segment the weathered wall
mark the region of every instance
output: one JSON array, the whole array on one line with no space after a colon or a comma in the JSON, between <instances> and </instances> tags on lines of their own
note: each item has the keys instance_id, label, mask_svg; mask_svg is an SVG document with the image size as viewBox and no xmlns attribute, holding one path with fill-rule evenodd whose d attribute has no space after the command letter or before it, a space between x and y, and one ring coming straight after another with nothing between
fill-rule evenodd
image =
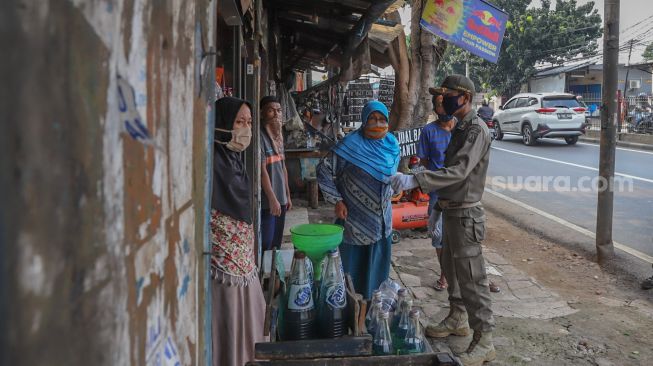
<instances>
[{"instance_id":1,"label":"weathered wall","mask_svg":"<svg viewBox=\"0 0 653 366\"><path fill-rule=\"evenodd\" d=\"M639 80L641 87L638 89L628 89L628 96L636 96L640 93L645 93L650 96L652 92L652 76L649 72L633 67L629 73L625 66L620 65L618 71L618 87L623 93L626 79L626 75L628 72L628 80ZM569 85L601 85L603 78L602 70L590 70L585 78L575 79L571 79ZM598 96L600 97L600 92Z\"/></svg>"},{"instance_id":2,"label":"weathered wall","mask_svg":"<svg viewBox=\"0 0 653 366\"><path fill-rule=\"evenodd\" d=\"M207 188L208 97L213 87L201 78L203 70L212 81L210 64L201 65L202 51L213 44L213 0L69 0L7 0L0 3L1 88L0 93L0 207L0 341L0 364L23 365L187 365L205 363L204 312L206 263L202 255L206 240L205 207Z\"/></svg>"},{"instance_id":3,"label":"weathered wall","mask_svg":"<svg viewBox=\"0 0 653 366\"><path fill-rule=\"evenodd\" d=\"M565 73L560 73L562 74L552 75L547 77L529 80L530 88L530 92L534 93L549 92L565 92Z\"/></svg>"}]
</instances>

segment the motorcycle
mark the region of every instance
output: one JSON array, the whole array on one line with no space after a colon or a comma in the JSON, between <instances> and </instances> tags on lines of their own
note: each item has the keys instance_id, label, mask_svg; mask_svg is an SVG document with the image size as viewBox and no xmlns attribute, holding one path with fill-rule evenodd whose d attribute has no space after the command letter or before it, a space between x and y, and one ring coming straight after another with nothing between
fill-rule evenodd
<instances>
[{"instance_id":1,"label":"motorcycle","mask_svg":"<svg viewBox=\"0 0 653 366\"><path fill-rule=\"evenodd\" d=\"M484 121L487 126L490 133L491 141L494 141L496 137L496 135L495 122L490 118L488 119L483 117L479 114L476 115L480 118L480 119Z\"/></svg>"}]
</instances>

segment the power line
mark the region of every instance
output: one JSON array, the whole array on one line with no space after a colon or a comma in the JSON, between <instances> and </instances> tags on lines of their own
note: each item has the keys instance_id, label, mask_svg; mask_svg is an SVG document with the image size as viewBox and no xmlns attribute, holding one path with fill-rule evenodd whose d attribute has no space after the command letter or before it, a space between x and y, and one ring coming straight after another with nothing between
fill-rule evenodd
<instances>
[{"instance_id":1,"label":"power line","mask_svg":"<svg viewBox=\"0 0 653 366\"><path fill-rule=\"evenodd\" d=\"M620 31L620 34L624 33L629 30L645 22L650 21L651 17L653 17L653 14L651 14L649 15L640 21L631 26L624 29Z\"/></svg>"},{"instance_id":2,"label":"power line","mask_svg":"<svg viewBox=\"0 0 653 366\"><path fill-rule=\"evenodd\" d=\"M649 28L643 31L640 31L637 35L630 39L625 41L619 45L618 49L620 53L624 52L632 47L635 48L648 45L647 44L646 40L648 36L653 36L653 26L650 26ZM581 42L570 45L549 49L538 52L534 55L544 55L553 51L561 50L587 44L589 42ZM596 55L588 56L587 58L588 60L595 57L604 55L601 53L597 53ZM569 60L564 60L564 62L571 61ZM584 57L579 59L584 59Z\"/></svg>"}]
</instances>

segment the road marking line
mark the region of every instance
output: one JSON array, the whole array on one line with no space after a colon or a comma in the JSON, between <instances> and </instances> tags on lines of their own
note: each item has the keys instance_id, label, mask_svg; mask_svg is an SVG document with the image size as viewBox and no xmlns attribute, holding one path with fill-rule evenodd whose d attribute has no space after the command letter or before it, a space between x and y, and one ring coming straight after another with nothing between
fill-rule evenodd
<instances>
[{"instance_id":1,"label":"road marking line","mask_svg":"<svg viewBox=\"0 0 653 366\"><path fill-rule=\"evenodd\" d=\"M647 151L638 150L625 148L616 147L617 151L618 150L633 152L645 154L653 155L653 152ZM599 144L591 143L578 142L577 144L584 145L593 146L599 148L600 146Z\"/></svg>"},{"instance_id":2,"label":"road marking line","mask_svg":"<svg viewBox=\"0 0 653 366\"><path fill-rule=\"evenodd\" d=\"M553 221L575 231L590 237L591 239L596 239L595 233L565 220L541 210L522 202L507 196L486 187L485 191L497 197L514 204ZM653 257L620 243L613 241L614 247L629 254L649 263L653 263Z\"/></svg>"},{"instance_id":3,"label":"road marking line","mask_svg":"<svg viewBox=\"0 0 653 366\"><path fill-rule=\"evenodd\" d=\"M534 155L496 147L493 146L492 149L506 152L524 156L557 163L576 167L590 170L599 172L598 168L591 167L573 163L543 157ZM653 179L649 179L632 175L616 172L615 171L615 175L621 176L627 178L643 181L649 183L653 183Z\"/></svg>"}]
</instances>

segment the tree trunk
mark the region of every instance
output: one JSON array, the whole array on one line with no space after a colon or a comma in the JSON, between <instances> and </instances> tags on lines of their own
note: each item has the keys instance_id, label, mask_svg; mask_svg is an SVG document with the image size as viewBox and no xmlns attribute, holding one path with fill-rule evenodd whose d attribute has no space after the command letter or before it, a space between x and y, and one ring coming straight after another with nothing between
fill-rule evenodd
<instances>
[{"instance_id":1,"label":"tree trunk","mask_svg":"<svg viewBox=\"0 0 653 366\"><path fill-rule=\"evenodd\" d=\"M425 124L432 109L430 95L427 88L434 86L435 72L447 47L447 42L442 39L435 41L436 37L421 28L419 24L425 0L414 1L411 10L411 40L410 59L409 56L404 33L400 34L388 50L388 56L395 72L395 88L393 105L391 110L390 125L390 130L398 130L413 127L421 126ZM398 19L399 15L395 12L391 16L394 20Z\"/></svg>"},{"instance_id":2,"label":"tree trunk","mask_svg":"<svg viewBox=\"0 0 653 366\"><path fill-rule=\"evenodd\" d=\"M408 96L411 64L408 54L408 49L406 43L406 36L403 30L392 43L388 49L388 54L390 61L395 73L395 85L393 101L390 116L389 126L392 131L399 129L398 126L402 125L401 121L407 121L410 117L410 108ZM390 15L390 19L400 22L399 12L395 12Z\"/></svg>"},{"instance_id":3,"label":"tree trunk","mask_svg":"<svg viewBox=\"0 0 653 366\"><path fill-rule=\"evenodd\" d=\"M417 102L414 106L412 120L408 127L419 127L425 125L429 118L432 113L432 97L428 89L434 86L435 82L435 76L437 68L442 58L444 51L447 46L447 42L443 39L438 39L434 47L435 37L426 32L422 32L421 37L422 41L421 64L421 68L418 79L419 84L417 88Z\"/></svg>"}]
</instances>

